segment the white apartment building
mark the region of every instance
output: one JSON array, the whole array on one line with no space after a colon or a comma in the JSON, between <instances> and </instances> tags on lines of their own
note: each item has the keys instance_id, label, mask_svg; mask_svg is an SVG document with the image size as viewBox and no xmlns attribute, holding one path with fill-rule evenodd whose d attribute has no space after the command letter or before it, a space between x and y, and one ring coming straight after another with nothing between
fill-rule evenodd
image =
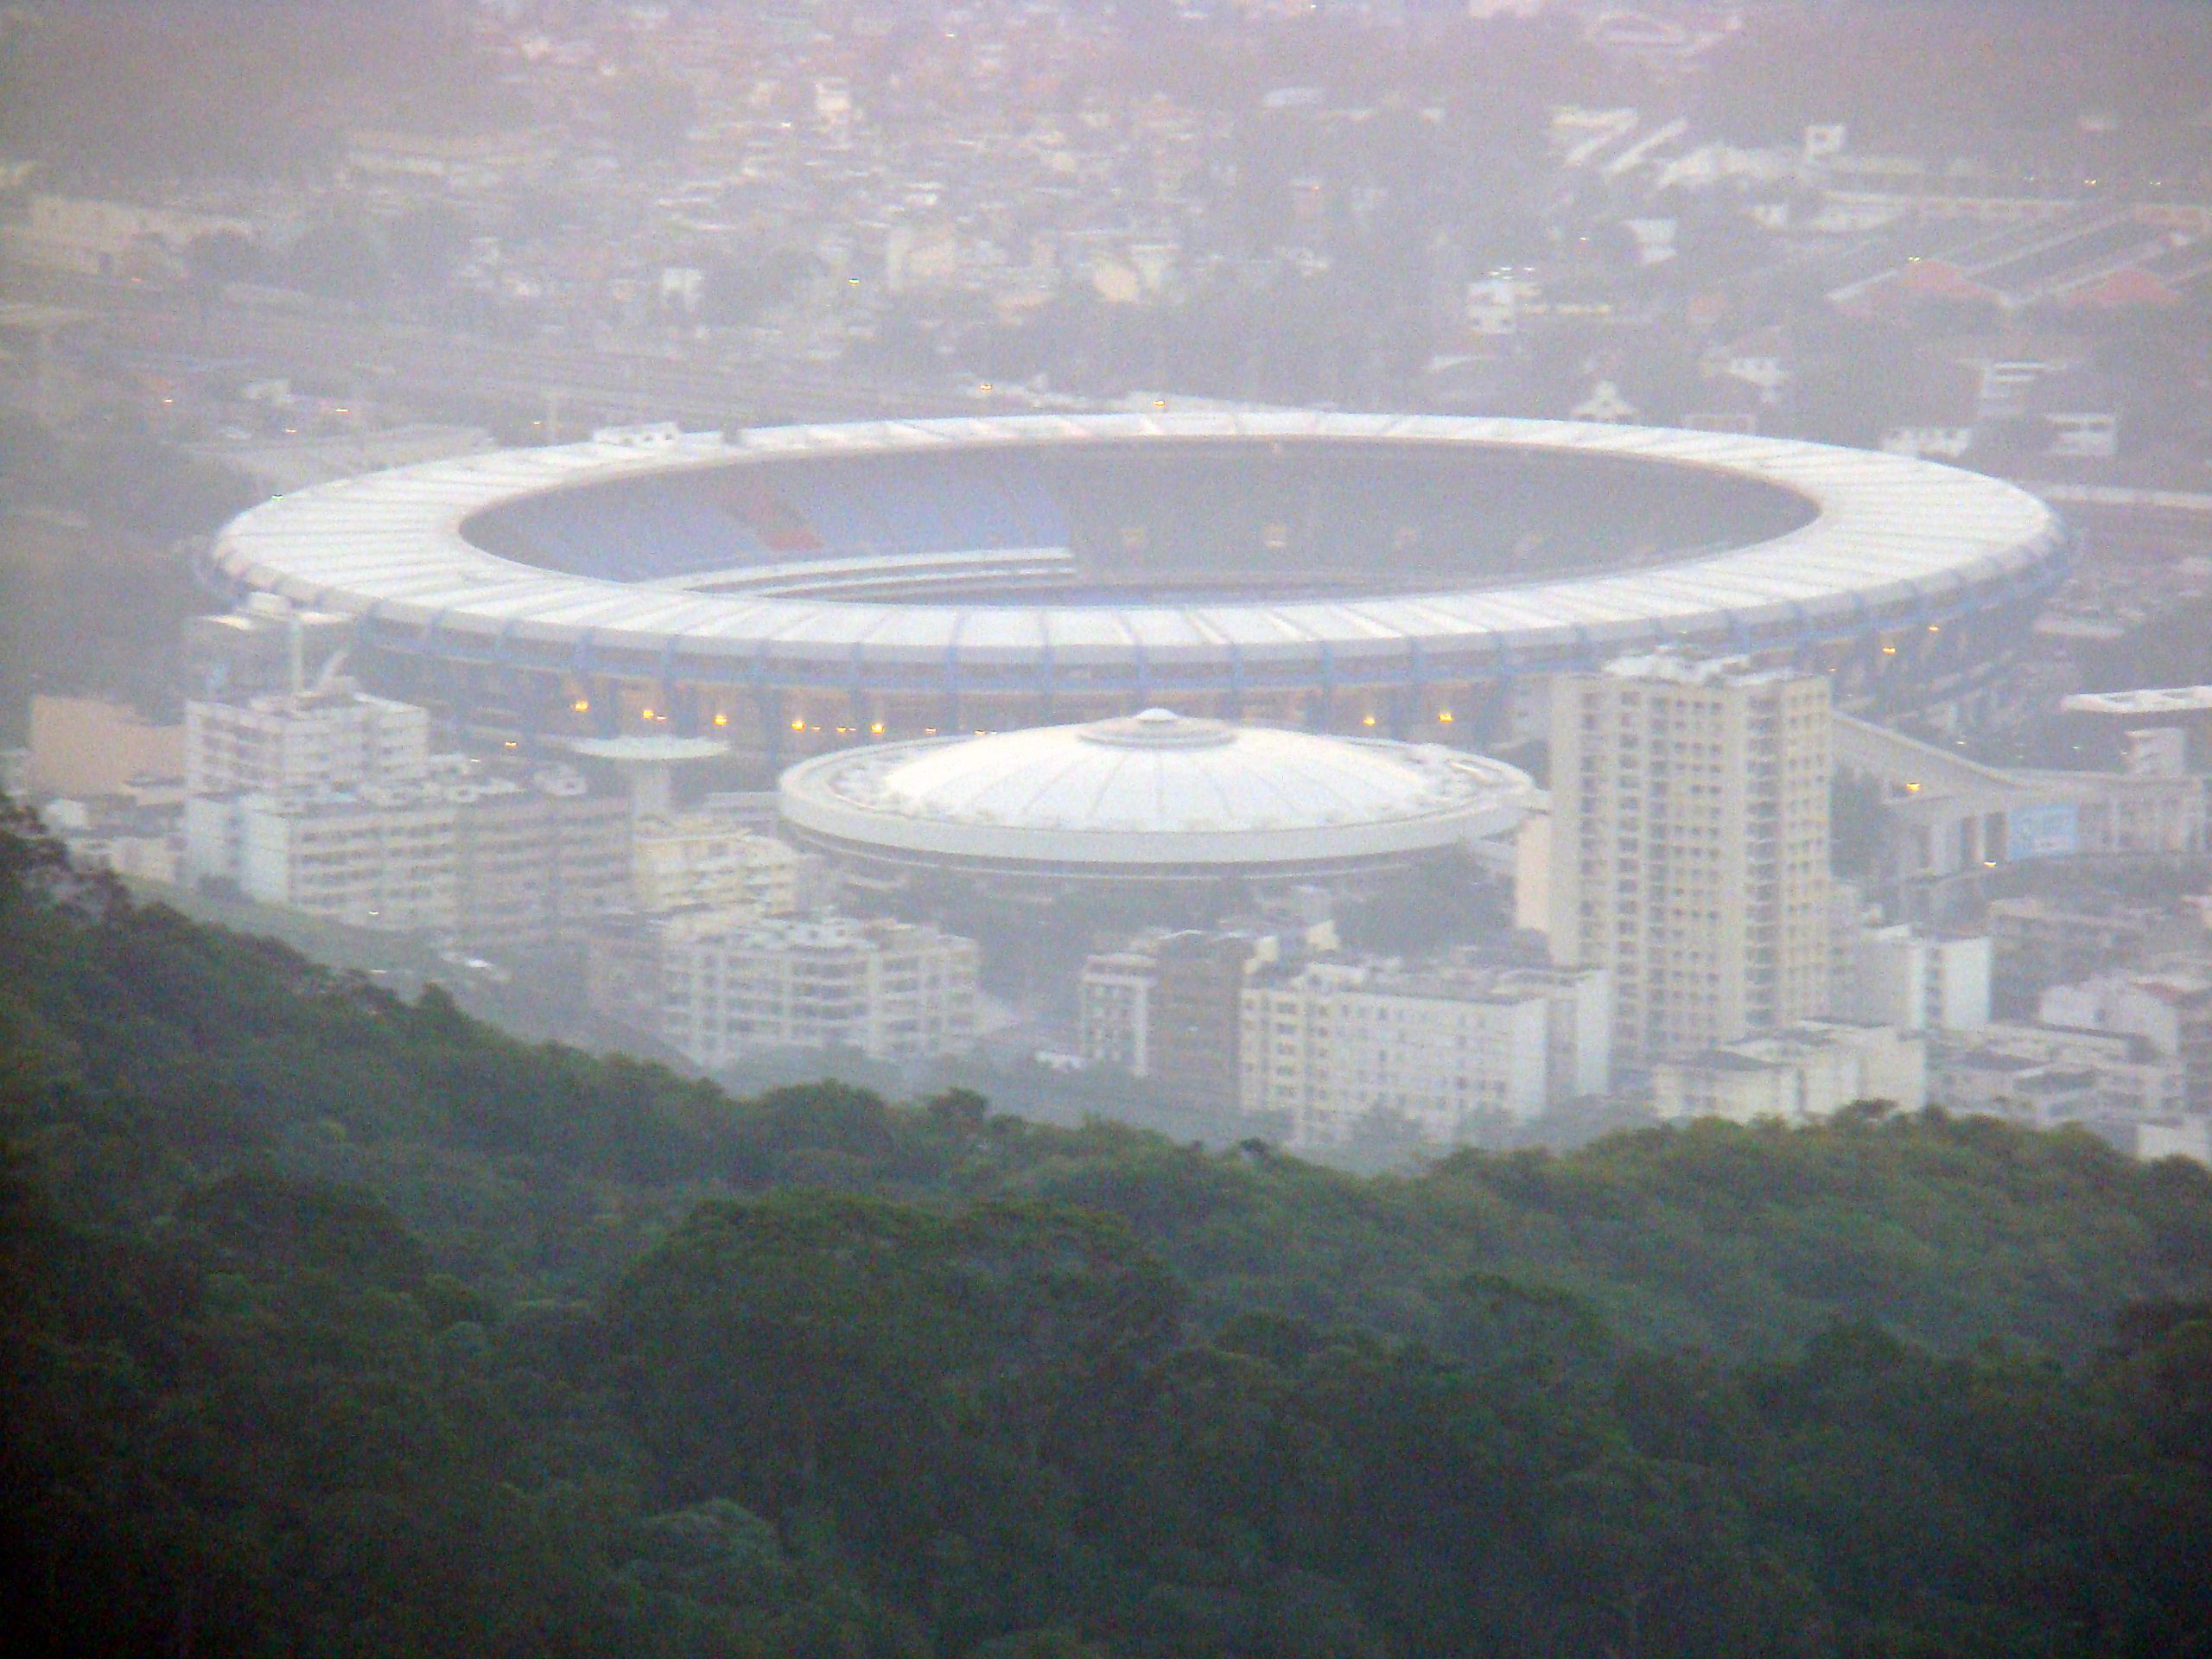
<instances>
[{"instance_id":1,"label":"white apartment building","mask_svg":"<svg viewBox=\"0 0 2212 1659\"><path fill-rule=\"evenodd\" d=\"M1689 1053L1823 1013L1828 1004L1830 707L1826 677L1655 655L1623 660L1599 672L1558 677L1551 684L1549 938L1554 962L1606 968L1612 973L1617 1054L1645 1058Z\"/></svg>"},{"instance_id":2,"label":"white apartment building","mask_svg":"<svg viewBox=\"0 0 2212 1659\"><path fill-rule=\"evenodd\" d=\"M975 1043L979 956L976 942L922 925L838 917L760 919L711 912L651 919L647 924L659 1034L669 1046L703 1069L723 1067L760 1049L849 1047L880 1060L918 1059L963 1052Z\"/></svg>"},{"instance_id":3,"label":"white apartment building","mask_svg":"<svg viewBox=\"0 0 2212 1659\"><path fill-rule=\"evenodd\" d=\"M2212 964L2187 959L2172 966L2096 976L2078 983L2052 986L2042 995L2039 1013L2043 1023L2131 1033L2145 1039L2160 1054L2174 1058L2181 1066L2187 1106L2196 1112L2212 1112Z\"/></svg>"},{"instance_id":4,"label":"white apartment building","mask_svg":"<svg viewBox=\"0 0 2212 1659\"><path fill-rule=\"evenodd\" d=\"M1546 1084L1548 1103L1555 1105L1606 1095L1612 1083L1612 984L1610 972L1600 969L1573 969L1518 967L1491 971L1487 979L1492 989L1501 995L1539 994L1546 1002L1548 1039Z\"/></svg>"},{"instance_id":5,"label":"white apartment building","mask_svg":"<svg viewBox=\"0 0 2212 1659\"><path fill-rule=\"evenodd\" d=\"M1254 984L1243 992L1239 1053L1240 1103L1246 1111L1287 1116L1294 1147L1344 1142L1374 1119L1395 1119L1435 1144L1464 1141L1488 1122L1526 1120L1577 1094L1601 1092L1608 1081L1609 1007L1603 972L1485 968L1462 963L1412 973L1392 964L1317 963L1286 976Z\"/></svg>"},{"instance_id":6,"label":"white apartment building","mask_svg":"<svg viewBox=\"0 0 2212 1659\"><path fill-rule=\"evenodd\" d=\"M312 796L254 793L239 798L234 806L238 887L250 899L356 926L448 934L457 924L458 804L450 791L416 785L368 785L353 792ZM196 800L188 804L188 836L194 829L191 810L217 804Z\"/></svg>"},{"instance_id":7,"label":"white apartment building","mask_svg":"<svg viewBox=\"0 0 2212 1659\"><path fill-rule=\"evenodd\" d=\"M187 793L193 796L340 789L364 783L397 783L420 779L431 769L429 716L426 709L362 693L349 682L341 680L319 691L262 694L238 702L190 701L185 709L184 760Z\"/></svg>"},{"instance_id":8,"label":"white apartment building","mask_svg":"<svg viewBox=\"0 0 2212 1659\"><path fill-rule=\"evenodd\" d=\"M1882 924L1878 912L1861 906L1848 883L1837 883L1830 976L1831 1012L1840 1019L1915 1030L1971 1031L1986 1024L1991 1017L1993 942L1987 935L1928 935L1903 924Z\"/></svg>"},{"instance_id":9,"label":"white apartment building","mask_svg":"<svg viewBox=\"0 0 2212 1659\"><path fill-rule=\"evenodd\" d=\"M2134 1032L2044 1023L1993 1021L1974 1031L1943 1034L1935 1050L1931 1096L1950 1110L2017 1117L2041 1127L2099 1117L2133 1121L2160 1119L2180 1114L2186 1106L2185 1077L2178 1057L2160 1051L2152 1039Z\"/></svg>"},{"instance_id":10,"label":"white apartment building","mask_svg":"<svg viewBox=\"0 0 2212 1659\"><path fill-rule=\"evenodd\" d=\"M1770 1116L1796 1123L1823 1118L1857 1099L1885 1100L1910 1111L1927 1104L1926 1043L1917 1033L1837 1021L1804 1020L1781 1029L1713 1047L1695 1055L1660 1061L1652 1067L1652 1103L1655 1114L1664 1120L1715 1116L1745 1123Z\"/></svg>"},{"instance_id":11,"label":"white apartment building","mask_svg":"<svg viewBox=\"0 0 2212 1659\"><path fill-rule=\"evenodd\" d=\"M634 906L648 914L696 906L747 908L763 915L790 914L803 907L812 861L787 842L760 834L728 814L700 811L638 818L632 840L632 890Z\"/></svg>"},{"instance_id":12,"label":"white apartment building","mask_svg":"<svg viewBox=\"0 0 2212 1659\"><path fill-rule=\"evenodd\" d=\"M423 779L321 790L188 798L185 843L192 877L231 880L250 899L350 925L425 933L492 948L531 947L576 930L627 899L629 812L623 800L590 794L573 770L554 767L525 782L507 779Z\"/></svg>"},{"instance_id":13,"label":"white apartment building","mask_svg":"<svg viewBox=\"0 0 2212 1659\"><path fill-rule=\"evenodd\" d=\"M430 914L437 919L389 924L405 927L450 925L450 876L417 883L405 868L425 840L451 861L453 806L425 789L433 767L426 709L365 694L342 677L316 690L266 692L233 701L192 700L185 705L184 880L231 880L254 898L354 923ZM391 860L378 816L396 813L390 828ZM391 872L391 905L385 905L388 863ZM441 757L451 772L459 757Z\"/></svg>"},{"instance_id":14,"label":"white apartment building","mask_svg":"<svg viewBox=\"0 0 2212 1659\"><path fill-rule=\"evenodd\" d=\"M1093 953L1086 959L1078 984L1078 1052L1087 1064L1104 1066L1141 1078L1151 1071L1153 1005L1160 976L1159 953L1140 939L1126 949Z\"/></svg>"}]
</instances>

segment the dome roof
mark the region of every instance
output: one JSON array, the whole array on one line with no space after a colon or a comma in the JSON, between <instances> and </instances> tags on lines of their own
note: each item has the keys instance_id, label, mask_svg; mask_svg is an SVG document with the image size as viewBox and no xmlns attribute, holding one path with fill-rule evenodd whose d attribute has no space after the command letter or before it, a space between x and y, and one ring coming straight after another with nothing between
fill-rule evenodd
<instances>
[{"instance_id":1,"label":"dome roof","mask_svg":"<svg viewBox=\"0 0 2212 1659\"><path fill-rule=\"evenodd\" d=\"M1344 739L1195 719L1154 708L1132 717L971 738L884 745L822 757L791 767L780 784L781 811L796 828L836 842L912 855L1055 865L1256 866L1326 862L1429 851L1498 831L1517 820L1529 779L1510 766L1438 747Z\"/></svg>"}]
</instances>

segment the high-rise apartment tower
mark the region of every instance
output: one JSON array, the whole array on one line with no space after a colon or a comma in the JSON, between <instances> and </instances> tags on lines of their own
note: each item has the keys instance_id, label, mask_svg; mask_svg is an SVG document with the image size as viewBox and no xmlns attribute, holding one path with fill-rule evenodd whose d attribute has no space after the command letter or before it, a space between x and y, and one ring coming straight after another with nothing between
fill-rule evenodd
<instances>
[{"instance_id":1,"label":"high-rise apartment tower","mask_svg":"<svg viewBox=\"0 0 2212 1659\"><path fill-rule=\"evenodd\" d=\"M1617 1055L1630 1060L1688 1052L1823 1013L1827 1001L1830 707L1826 677L1662 655L1624 659L1599 672L1560 677L1552 685L1549 935L1555 961L1611 970Z\"/></svg>"}]
</instances>

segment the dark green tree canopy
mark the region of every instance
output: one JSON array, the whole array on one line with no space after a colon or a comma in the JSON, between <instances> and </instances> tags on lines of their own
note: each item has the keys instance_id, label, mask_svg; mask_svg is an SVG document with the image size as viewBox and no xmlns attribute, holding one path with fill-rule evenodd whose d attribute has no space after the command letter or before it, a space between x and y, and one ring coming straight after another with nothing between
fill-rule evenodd
<instances>
[{"instance_id":1,"label":"dark green tree canopy","mask_svg":"<svg viewBox=\"0 0 2212 1659\"><path fill-rule=\"evenodd\" d=\"M740 1101L652 1066L502 1037L435 990L414 1002L79 878L12 812L0 842L0 1592L13 1651L73 1654L783 1656L1369 1659L1432 1654L2149 1658L2212 1654L2212 1179L2193 1165L2134 1166L2085 1136L1869 1108L1808 1130L1713 1124L1612 1138L1567 1156L1460 1154L1416 1177L1344 1177L1255 1145L1216 1155L1109 1126L1054 1131L994 1115L972 1094L902 1107L834 1083Z\"/></svg>"}]
</instances>

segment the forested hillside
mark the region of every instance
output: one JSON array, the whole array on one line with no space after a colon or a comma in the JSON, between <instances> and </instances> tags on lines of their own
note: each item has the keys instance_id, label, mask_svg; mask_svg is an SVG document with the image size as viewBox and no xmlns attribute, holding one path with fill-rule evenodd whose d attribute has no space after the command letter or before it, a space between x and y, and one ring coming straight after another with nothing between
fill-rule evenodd
<instances>
[{"instance_id":1,"label":"forested hillside","mask_svg":"<svg viewBox=\"0 0 2212 1659\"><path fill-rule=\"evenodd\" d=\"M435 991L414 1003L69 876L19 822L0 842L0 1107L6 1114L0 1601L17 1646L89 1654L1127 1655L2212 1655L2212 1178L2190 1165L2133 1166L2087 1137L1871 1110L1814 1131L1700 1127L1615 1138L1566 1156L1462 1154L1415 1178L1356 1179L1252 1146L1217 1155L1122 1130L1039 1128L960 1095L899 1108L830 1084L741 1102L656 1068L518 1043L470 1021Z\"/></svg>"}]
</instances>

